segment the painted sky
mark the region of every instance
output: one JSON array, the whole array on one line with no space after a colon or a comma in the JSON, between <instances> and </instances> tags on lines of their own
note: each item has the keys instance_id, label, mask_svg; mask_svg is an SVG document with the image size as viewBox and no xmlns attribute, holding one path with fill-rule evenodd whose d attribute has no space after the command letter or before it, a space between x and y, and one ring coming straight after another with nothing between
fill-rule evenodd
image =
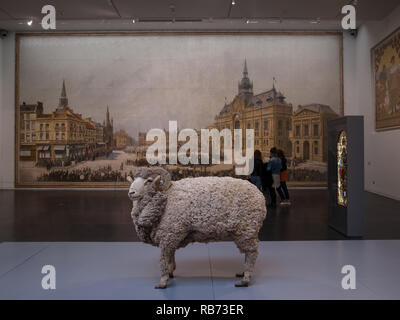
<instances>
[{"instance_id":1,"label":"painted sky","mask_svg":"<svg viewBox=\"0 0 400 320\"><path fill-rule=\"evenodd\" d=\"M108 104L116 129L125 129L132 137L137 137L138 131L146 131L151 128L168 128L168 120L177 120L179 127L201 128L211 124L215 116L224 105L225 97L230 102L238 92L238 82L242 76L244 59L247 59L249 76L254 84L254 94L260 93L272 87L273 77L277 79L276 86L294 107L300 104L319 103L330 105L337 113L340 109L340 48L338 36L247 35L155 36L96 36L30 37L22 38L20 44L20 102L33 103L42 100L46 112L52 112L58 104L63 79L65 79L69 105L75 111L102 123Z\"/></svg>"}]
</instances>

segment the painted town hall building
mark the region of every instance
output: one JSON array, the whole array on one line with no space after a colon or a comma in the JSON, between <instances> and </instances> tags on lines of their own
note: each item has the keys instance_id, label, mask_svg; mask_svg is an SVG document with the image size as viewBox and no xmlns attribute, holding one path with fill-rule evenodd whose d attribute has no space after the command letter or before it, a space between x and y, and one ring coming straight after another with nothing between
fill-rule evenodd
<instances>
[{"instance_id":1,"label":"painted town hall building","mask_svg":"<svg viewBox=\"0 0 400 320\"><path fill-rule=\"evenodd\" d=\"M294 112L292 104L287 102L285 96L273 86L270 90L254 95L253 90L253 84L248 75L246 60L244 64L243 76L238 85L238 93L231 103L225 104L220 112L215 118L215 123L209 128L215 128L219 130L227 129L254 129L254 148L260 150L266 160L269 156L269 150L273 147L283 150L288 157L295 157L300 159L323 162L327 161L327 121L338 116L329 106L318 104L299 106ZM245 139L245 132L243 132L243 147Z\"/></svg>"}]
</instances>

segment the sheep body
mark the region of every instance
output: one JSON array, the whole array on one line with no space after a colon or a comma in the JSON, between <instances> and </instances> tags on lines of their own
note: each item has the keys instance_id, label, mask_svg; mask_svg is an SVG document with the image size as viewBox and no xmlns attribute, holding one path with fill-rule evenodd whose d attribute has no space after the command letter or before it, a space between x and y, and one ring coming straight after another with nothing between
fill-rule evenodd
<instances>
[{"instance_id":1,"label":"sheep body","mask_svg":"<svg viewBox=\"0 0 400 320\"><path fill-rule=\"evenodd\" d=\"M158 246L164 241L169 241L181 248L192 242L229 241L233 241L238 237L245 236L249 238L257 238L259 230L266 215L265 200L263 196L256 187L247 181L228 177L201 177L197 178L188 178L173 182L167 193L168 200L164 212L154 235L154 243Z\"/></svg>"},{"instance_id":2,"label":"sheep body","mask_svg":"<svg viewBox=\"0 0 400 320\"><path fill-rule=\"evenodd\" d=\"M156 288L165 288L168 278L172 276L175 268L175 262L174 255L176 250L185 246L192 242L234 241L240 252L245 254L245 271L241 282L236 286L247 286L250 280L258 253L258 234L266 215L266 209L264 196L254 185L247 181L228 177L201 177L197 178L188 178L177 181L171 182L168 189L161 191L156 191L151 183L144 186L143 196L133 201L132 217L139 237L143 241L161 248L160 266L162 275L160 283ZM149 227L148 222L152 219L144 218L147 223L142 222L143 216L147 216L152 212L156 212L159 217L153 219L154 223L153 227ZM160 198L160 192L167 197ZM158 209L161 202L163 209ZM163 203L160 199L167 199Z\"/></svg>"}]
</instances>

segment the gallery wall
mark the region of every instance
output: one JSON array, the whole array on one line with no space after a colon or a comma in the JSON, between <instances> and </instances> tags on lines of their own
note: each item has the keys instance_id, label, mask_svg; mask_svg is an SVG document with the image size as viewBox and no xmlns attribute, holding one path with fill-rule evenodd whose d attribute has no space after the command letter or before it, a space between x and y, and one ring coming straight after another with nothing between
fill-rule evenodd
<instances>
[{"instance_id":1,"label":"gallery wall","mask_svg":"<svg viewBox=\"0 0 400 320\"><path fill-rule=\"evenodd\" d=\"M15 43L15 38L14 34L10 34L5 38L0 40L0 123L0 188L13 188L14 184L14 73L15 67L14 63Z\"/></svg>"},{"instance_id":2,"label":"gallery wall","mask_svg":"<svg viewBox=\"0 0 400 320\"><path fill-rule=\"evenodd\" d=\"M347 36L344 43L345 65L345 115L364 115L365 119L365 189L369 191L400 200L400 170L399 166L400 160L400 129L382 132L375 132L375 119L374 96L371 65L371 49L388 35L400 27L400 5L390 16L380 22L368 23L361 26L357 38L352 40L351 36Z\"/></svg>"},{"instance_id":3,"label":"gallery wall","mask_svg":"<svg viewBox=\"0 0 400 320\"><path fill-rule=\"evenodd\" d=\"M3 126L2 122L3 116L2 118L3 106L2 96L3 97L2 91L3 77L3 41L0 40L0 140L1 138L1 133L2 133L1 129ZM1 160L3 158L0 158L0 159ZM0 155L1 156L1 153Z\"/></svg>"}]
</instances>

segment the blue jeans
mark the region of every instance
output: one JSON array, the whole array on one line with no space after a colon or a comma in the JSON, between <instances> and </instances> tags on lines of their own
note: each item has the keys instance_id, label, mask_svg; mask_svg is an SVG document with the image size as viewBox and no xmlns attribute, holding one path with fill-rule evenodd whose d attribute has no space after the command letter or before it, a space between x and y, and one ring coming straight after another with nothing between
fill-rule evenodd
<instances>
[{"instance_id":1,"label":"blue jeans","mask_svg":"<svg viewBox=\"0 0 400 320\"><path fill-rule=\"evenodd\" d=\"M250 178L250 182L253 183L261 192L261 185L262 185L261 181L261 177L259 176L251 176Z\"/></svg>"},{"instance_id":2,"label":"blue jeans","mask_svg":"<svg viewBox=\"0 0 400 320\"><path fill-rule=\"evenodd\" d=\"M287 187L286 182L281 181L280 186L277 190L281 199L281 201L289 200L290 199L289 194Z\"/></svg>"}]
</instances>

